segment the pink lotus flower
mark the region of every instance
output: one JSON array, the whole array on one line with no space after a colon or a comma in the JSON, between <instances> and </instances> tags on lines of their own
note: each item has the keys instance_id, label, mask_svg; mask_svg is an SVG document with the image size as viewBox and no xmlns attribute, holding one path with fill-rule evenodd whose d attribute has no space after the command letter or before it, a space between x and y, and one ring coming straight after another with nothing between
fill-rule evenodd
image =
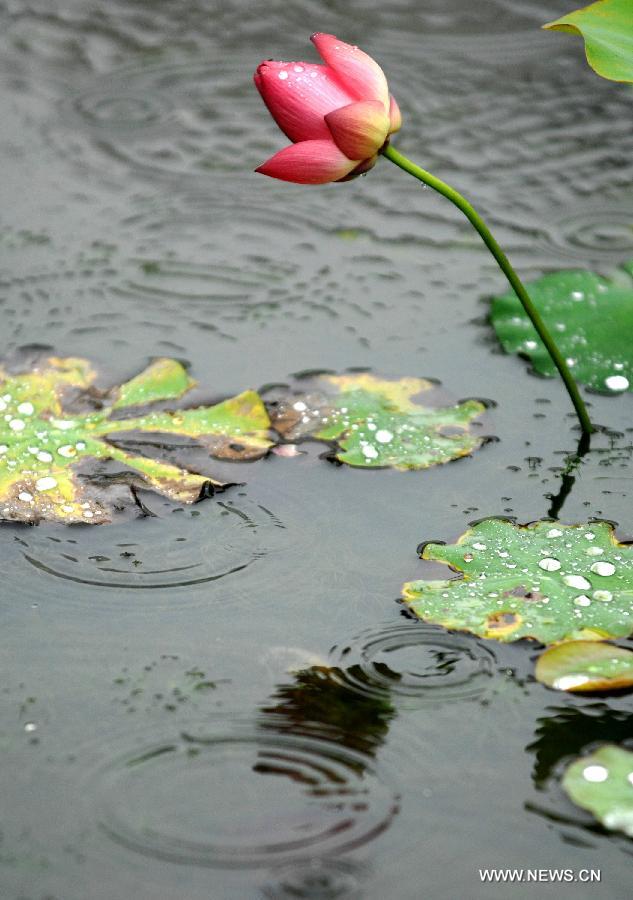
<instances>
[{"instance_id":1,"label":"pink lotus flower","mask_svg":"<svg viewBox=\"0 0 633 900\"><path fill-rule=\"evenodd\" d=\"M310 37L326 65L298 62L265 61L260 64L254 77L255 84L274 119L293 144L281 150L255 171L282 180L304 184L319 184L350 179L367 171L376 163L378 153L388 141L389 136L401 127L400 111L394 98L390 96L386 79L382 70L372 58L358 48L340 41L333 35L318 33Z\"/></svg>"}]
</instances>

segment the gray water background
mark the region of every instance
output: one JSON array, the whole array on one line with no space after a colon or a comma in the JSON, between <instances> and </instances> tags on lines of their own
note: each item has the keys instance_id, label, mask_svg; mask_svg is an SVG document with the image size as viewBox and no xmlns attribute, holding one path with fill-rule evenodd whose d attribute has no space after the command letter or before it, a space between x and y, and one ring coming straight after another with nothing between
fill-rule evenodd
<instances>
[{"instance_id":1,"label":"gray water background","mask_svg":"<svg viewBox=\"0 0 633 900\"><path fill-rule=\"evenodd\" d=\"M564 0L272 2L0 1L1 134L0 277L1 356L33 343L92 359L112 385L136 373L156 355L183 358L211 398L285 379L299 369L365 366L383 374L432 376L453 396L492 399L488 431L499 438L468 459L420 473L356 471L320 460L318 446L294 459L271 457L238 469L246 484L185 510L147 493L155 518L129 519L101 528L3 527L0 532L1 720L0 895L8 900L149 900L290 897L412 900L535 896L624 897L630 890L631 843L603 831L564 797L558 781L564 762L597 739L620 741L631 735L630 700L559 696L532 682L534 647L499 647L406 620L396 602L402 581L441 573L415 556L420 540L454 540L474 518L504 513L525 522L547 515L561 486L560 469L578 434L561 384L529 375L524 362L499 354L486 321L486 296L506 286L478 238L450 205L383 161L364 179L316 188L288 185L251 174L254 167L286 143L252 87L251 75L261 58L314 59L308 34L326 30L363 47L381 62L404 114L396 146L462 190L480 208L526 279L557 268L589 267L604 273L633 255L631 90L599 79L586 65L580 41L538 27L578 4ZM597 436L561 511L565 523L604 517L619 523L619 536L632 537L631 396L588 396L595 421L617 433ZM601 868L601 885L482 886L477 873L483 866Z\"/></svg>"}]
</instances>

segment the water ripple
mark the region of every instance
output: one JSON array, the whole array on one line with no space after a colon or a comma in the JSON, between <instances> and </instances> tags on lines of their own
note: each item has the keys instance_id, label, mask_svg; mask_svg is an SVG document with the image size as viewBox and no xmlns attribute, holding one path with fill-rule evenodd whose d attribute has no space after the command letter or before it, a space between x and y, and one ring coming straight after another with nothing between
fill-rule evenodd
<instances>
[{"instance_id":1,"label":"water ripple","mask_svg":"<svg viewBox=\"0 0 633 900\"><path fill-rule=\"evenodd\" d=\"M125 525L112 525L109 529L51 527L43 525L35 529L13 528L14 545L26 564L38 573L27 575L39 585L33 590L42 605L49 593L59 597L56 580L117 592L184 588L212 583L242 572L285 545L285 525L269 508L242 495L222 495L197 505L194 509L166 508L166 518L150 517ZM64 602L86 603L85 590L62 595ZM159 507L164 501L151 497L150 505Z\"/></svg>"},{"instance_id":2,"label":"water ripple","mask_svg":"<svg viewBox=\"0 0 633 900\"><path fill-rule=\"evenodd\" d=\"M393 696L415 704L431 702L443 703L458 700L482 700L491 688L495 659L493 652L485 643L462 635L451 634L432 626L410 622L401 624L391 623L364 631L348 642L334 646L330 654L333 663L337 668L332 670L348 687L361 694L377 697Z\"/></svg>"},{"instance_id":3,"label":"water ripple","mask_svg":"<svg viewBox=\"0 0 633 900\"><path fill-rule=\"evenodd\" d=\"M388 827L398 809L397 797L370 759L327 741L259 731L247 723L221 721L147 741L111 760L98 774L90 792L96 801L99 825L117 843L145 855L188 865L245 868L279 864L316 855L342 853L371 841Z\"/></svg>"}]
</instances>

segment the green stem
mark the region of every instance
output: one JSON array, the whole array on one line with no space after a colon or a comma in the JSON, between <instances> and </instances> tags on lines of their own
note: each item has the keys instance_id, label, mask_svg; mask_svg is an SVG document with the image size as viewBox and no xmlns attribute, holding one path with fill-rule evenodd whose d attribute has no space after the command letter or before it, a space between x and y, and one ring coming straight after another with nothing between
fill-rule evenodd
<instances>
[{"instance_id":1,"label":"green stem","mask_svg":"<svg viewBox=\"0 0 633 900\"><path fill-rule=\"evenodd\" d=\"M468 201L454 189L443 181L412 162L393 147L386 145L381 154L402 169L444 196L459 208L477 231L495 259L519 299L560 374L576 411L583 433L589 435L595 431L575 381L566 363L549 332L540 314L534 305L521 281L506 256L481 217Z\"/></svg>"}]
</instances>

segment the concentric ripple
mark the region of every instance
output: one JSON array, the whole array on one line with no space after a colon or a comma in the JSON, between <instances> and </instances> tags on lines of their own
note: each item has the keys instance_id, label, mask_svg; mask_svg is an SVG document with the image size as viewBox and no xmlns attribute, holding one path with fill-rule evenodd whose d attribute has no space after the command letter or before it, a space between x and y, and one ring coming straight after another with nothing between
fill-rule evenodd
<instances>
[{"instance_id":1,"label":"concentric ripple","mask_svg":"<svg viewBox=\"0 0 633 900\"><path fill-rule=\"evenodd\" d=\"M398 810L398 798L367 758L330 742L257 731L246 723L219 723L143 745L116 758L98 774L95 790L99 825L114 841L142 854L184 864L221 867L253 867L285 863L308 856L341 853L369 842L387 828Z\"/></svg>"},{"instance_id":2,"label":"concentric ripple","mask_svg":"<svg viewBox=\"0 0 633 900\"><path fill-rule=\"evenodd\" d=\"M258 96L251 83L252 60L241 65L229 55L222 60L134 69L100 77L62 103L61 116L47 125L52 142L65 157L74 157L76 162L120 177L133 171L151 178L199 177L207 181L213 175L225 176L251 170L270 154L275 129L259 131L252 126L257 114L268 124Z\"/></svg>"},{"instance_id":3,"label":"concentric ripple","mask_svg":"<svg viewBox=\"0 0 633 900\"><path fill-rule=\"evenodd\" d=\"M50 578L86 586L117 590L149 590L184 588L218 581L248 569L282 544L284 525L267 507L245 497L224 494L191 508L166 510L166 518L151 517L108 528L76 529L41 526L36 529L16 529L14 535L15 545L25 562L49 582L48 589L57 592ZM86 603L83 591L77 601Z\"/></svg>"},{"instance_id":4,"label":"concentric ripple","mask_svg":"<svg viewBox=\"0 0 633 900\"><path fill-rule=\"evenodd\" d=\"M607 258L616 261L623 261L633 256L633 210L630 204L625 208L615 204L611 206L602 205L582 207L576 210L569 211L552 223L548 230L547 244L569 255L584 260L595 258Z\"/></svg>"},{"instance_id":5,"label":"concentric ripple","mask_svg":"<svg viewBox=\"0 0 633 900\"><path fill-rule=\"evenodd\" d=\"M410 622L396 625L389 623L377 629L368 629L345 644L339 644L331 649L331 660L344 684L362 694L377 697L393 696L420 703L462 700L481 700L490 689L495 661L494 654L484 643L465 636L445 632L432 626Z\"/></svg>"}]
</instances>

